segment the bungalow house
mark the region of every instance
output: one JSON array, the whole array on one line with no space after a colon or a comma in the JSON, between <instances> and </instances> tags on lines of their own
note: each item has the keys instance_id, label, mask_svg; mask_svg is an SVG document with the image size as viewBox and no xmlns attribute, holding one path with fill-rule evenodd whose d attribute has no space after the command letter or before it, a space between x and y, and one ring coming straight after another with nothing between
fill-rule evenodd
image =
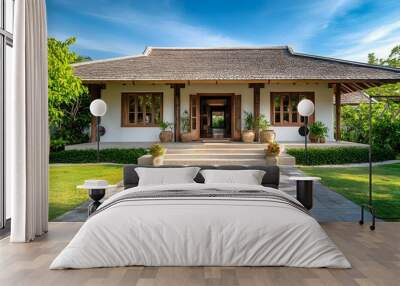
<instances>
[{"instance_id":1,"label":"bungalow house","mask_svg":"<svg viewBox=\"0 0 400 286\"><path fill-rule=\"evenodd\" d=\"M245 48L147 48L142 55L86 62L74 65L74 72L88 86L93 99L101 98L108 104L108 110L101 123L106 129L102 142L132 142L157 141L160 130L157 123L159 119L173 123L175 128L175 141L180 139L181 117L186 110L189 114L192 137L195 140L214 137L213 118L219 118L219 124L222 128L224 137L239 141L244 124L244 111L252 112L254 116L265 115L268 119L276 132L278 141L298 141L302 139L297 131L303 120L297 111L297 104L303 98L310 98L315 103L315 112L310 121L322 121L329 129L328 142L340 137L340 110L341 94L358 91L387 83L400 81L400 69L391 68L298 53L287 47ZM333 95L335 99L335 105L331 100ZM93 119L92 128L97 123Z\"/></svg>"}]
</instances>

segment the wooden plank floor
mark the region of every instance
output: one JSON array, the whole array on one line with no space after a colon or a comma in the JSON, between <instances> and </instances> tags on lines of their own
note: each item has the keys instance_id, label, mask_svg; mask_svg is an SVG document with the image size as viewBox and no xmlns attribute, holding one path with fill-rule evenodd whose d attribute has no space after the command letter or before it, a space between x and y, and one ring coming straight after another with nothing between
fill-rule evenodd
<instances>
[{"instance_id":1,"label":"wooden plank floor","mask_svg":"<svg viewBox=\"0 0 400 286\"><path fill-rule=\"evenodd\" d=\"M375 232L369 231L368 226L360 226L354 223L337 223L323 224L324 228L344 253L353 265L352 269L345 270L339 269L311 269L280 267L133 267L78 270L48 270L49 264L73 236L80 227L82 223L60 223L50 223L50 231L46 236L32 243L26 244L10 244L7 238L0 241L0 286L35 285L69 286L80 285L132 285L143 286L164 285L169 286L192 285L225 285L229 286L293 285L380 285L385 286L400 285L400 223L379 223Z\"/></svg>"}]
</instances>

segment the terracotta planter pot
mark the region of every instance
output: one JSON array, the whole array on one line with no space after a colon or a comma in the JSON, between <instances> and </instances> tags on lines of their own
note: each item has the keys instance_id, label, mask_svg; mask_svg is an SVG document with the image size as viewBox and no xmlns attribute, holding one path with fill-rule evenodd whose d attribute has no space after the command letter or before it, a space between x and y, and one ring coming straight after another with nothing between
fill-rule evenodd
<instances>
[{"instance_id":1,"label":"terracotta planter pot","mask_svg":"<svg viewBox=\"0 0 400 286\"><path fill-rule=\"evenodd\" d=\"M277 156L273 155L267 155L266 158L266 165L277 165L278 161Z\"/></svg>"},{"instance_id":2,"label":"terracotta planter pot","mask_svg":"<svg viewBox=\"0 0 400 286\"><path fill-rule=\"evenodd\" d=\"M164 143L167 142L172 142L173 134L173 132L171 131L161 131L159 135L160 142Z\"/></svg>"},{"instance_id":3,"label":"terracotta planter pot","mask_svg":"<svg viewBox=\"0 0 400 286\"><path fill-rule=\"evenodd\" d=\"M309 133L311 134L309 136L310 142L315 143L325 143L326 141L325 137L318 137L313 134Z\"/></svg>"},{"instance_id":4,"label":"terracotta planter pot","mask_svg":"<svg viewBox=\"0 0 400 286\"><path fill-rule=\"evenodd\" d=\"M164 164L164 156L156 156L158 157L153 157L152 160L154 166L160 166Z\"/></svg>"},{"instance_id":5,"label":"terracotta planter pot","mask_svg":"<svg viewBox=\"0 0 400 286\"><path fill-rule=\"evenodd\" d=\"M252 130L243 130L242 133L242 141L245 143L253 143L255 138L255 132Z\"/></svg>"},{"instance_id":6,"label":"terracotta planter pot","mask_svg":"<svg viewBox=\"0 0 400 286\"><path fill-rule=\"evenodd\" d=\"M310 133L309 135L309 139L311 143L318 143L318 136L317 138L314 134Z\"/></svg>"},{"instance_id":7,"label":"terracotta planter pot","mask_svg":"<svg viewBox=\"0 0 400 286\"><path fill-rule=\"evenodd\" d=\"M188 133L181 133L181 142L190 142L192 141L192 137L190 132L186 132Z\"/></svg>"},{"instance_id":8,"label":"terracotta planter pot","mask_svg":"<svg viewBox=\"0 0 400 286\"><path fill-rule=\"evenodd\" d=\"M260 132L260 139L261 143L272 143L274 142L276 137L276 132L275 134L274 130L265 130Z\"/></svg>"}]
</instances>

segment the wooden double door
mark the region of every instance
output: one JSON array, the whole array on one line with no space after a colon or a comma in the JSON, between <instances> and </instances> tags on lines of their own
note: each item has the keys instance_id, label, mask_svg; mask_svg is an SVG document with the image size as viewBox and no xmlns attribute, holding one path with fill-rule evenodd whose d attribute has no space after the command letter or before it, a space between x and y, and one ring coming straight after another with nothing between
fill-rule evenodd
<instances>
[{"instance_id":1,"label":"wooden double door","mask_svg":"<svg viewBox=\"0 0 400 286\"><path fill-rule=\"evenodd\" d=\"M208 93L206 94L202 93L200 94L194 94L190 95L190 119L192 139L197 140L208 138L226 138L234 140L240 140L241 134L241 95L226 93ZM219 116L223 118L222 126L215 126L217 117ZM216 135L218 131L218 137Z\"/></svg>"}]
</instances>

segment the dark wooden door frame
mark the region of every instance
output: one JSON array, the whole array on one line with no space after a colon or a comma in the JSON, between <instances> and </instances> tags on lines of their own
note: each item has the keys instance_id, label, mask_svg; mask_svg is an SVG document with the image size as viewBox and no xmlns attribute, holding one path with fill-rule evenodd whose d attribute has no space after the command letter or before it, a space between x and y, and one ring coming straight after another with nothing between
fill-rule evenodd
<instances>
[{"instance_id":1,"label":"dark wooden door frame","mask_svg":"<svg viewBox=\"0 0 400 286\"><path fill-rule=\"evenodd\" d=\"M180 140L180 125L181 115L180 106L181 88L185 88L185 84L170 84L170 87L174 89L174 136L175 142L181 141Z\"/></svg>"},{"instance_id":2,"label":"dark wooden door frame","mask_svg":"<svg viewBox=\"0 0 400 286\"><path fill-rule=\"evenodd\" d=\"M261 91L260 89L265 87L265 84L263 83L249 83L248 87L251 88L253 88L253 112L254 118L257 119L260 115L260 97ZM256 137L256 141L258 141L258 136L259 132L257 127L255 131Z\"/></svg>"},{"instance_id":3,"label":"dark wooden door frame","mask_svg":"<svg viewBox=\"0 0 400 286\"><path fill-rule=\"evenodd\" d=\"M199 140L200 138L200 118L201 120L200 113L200 96L197 94L191 94L189 100L189 109L190 123L192 138L194 140ZM193 116L193 112L194 110L195 114ZM192 121L194 120L195 122Z\"/></svg>"},{"instance_id":4,"label":"dark wooden door frame","mask_svg":"<svg viewBox=\"0 0 400 286\"><path fill-rule=\"evenodd\" d=\"M101 90L105 89L107 85L103 84L87 84L87 86L89 93L91 101L95 100L96 99L100 99L101 97ZM92 116L91 117L91 129L90 142L96 142L97 139L96 138L97 122L96 117Z\"/></svg>"},{"instance_id":5,"label":"dark wooden door frame","mask_svg":"<svg viewBox=\"0 0 400 286\"><path fill-rule=\"evenodd\" d=\"M341 121L341 84L339 83L335 85L334 93L335 95L335 137L336 141L340 141L341 139L341 127L340 129Z\"/></svg>"},{"instance_id":6,"label":"dark wooden door frame","mask_svg":"<svg viewBox=\"0 0 400 286\"><path fill-rule=\"evenodd\" d=\"M197 93L195 94L190 95L193 96L198 96L200 102L200 100L201 96L206 97L230 97L231 101L231 120L230 118L231 124L231 136L227 139L233 139L237 140L238 139L236 133L237 133L236 128L237 130L236 117L236 110L235 105L237 104L236 100L237 96L241 96L241 95L233 93ZM200 122L201 116L199 111L197 114L197 121L200 126ZM190 104L189 108L191 111L191 101ZM198 139L203 139L199 137ZM239 138L240 140L240 136L239 134Z\"/></svg>"}]
</instances>

